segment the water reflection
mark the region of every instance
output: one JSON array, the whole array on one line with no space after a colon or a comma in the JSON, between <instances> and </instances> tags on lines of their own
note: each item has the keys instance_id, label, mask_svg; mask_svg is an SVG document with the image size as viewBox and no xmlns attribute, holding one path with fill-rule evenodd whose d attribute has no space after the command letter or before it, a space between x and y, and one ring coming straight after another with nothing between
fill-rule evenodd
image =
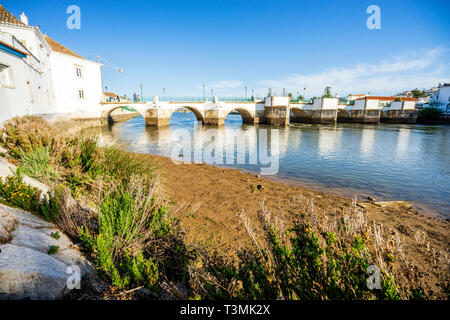
<instances>
[{"instance_id":1,"label":"water reflection","mask_svg":"<svg viewBox=\"0 0 450 320\"><path fill-rule=\"evenodd\" d=\"M320 127L318 137L318 152L320 156L327 157L331 157L335 155L335 150L338 149L340 144L342 131L336 127L331 128L325 127Z\"/></svg>"},{"instance_id":2,"label":"water reflection","mask_svg":"<svg viewBox=\"0 0 450 320\"><path fill-rule=\"evenodd\" d=\"M376 135L376 131L372 128L367 127L362 129L360 148L361 156L365 157L369 157L373 155L372 151L373 151L375 140Z\"/></svg>"},{"instance_id":3,"label":"water reflection","mask_svg":"<svg viewBox=\"0 0 450 320\"><path fill-rule=\"evenodd\" d=\"M398 133L396 149L396 156L399 158L406 158L407 156L408 151L409 147L409 141L410 137L411 129L400 128Z\"/></svg>"},{"instance_id":4,"label":"water reflection","mask_svg":"<svg viewBox=\"0 0 450 320\"><path fill-rule=\"evenodd\" d=\"M382 200L405 200L412 201L420 208L427 207L442 215L450 217L450 150L448 142L450 127L445 126L397 125L379 125L339 124L335 126L305 125L300 124L278 129L278 146L270 143L273 133L268 126L262 125L257 126L243 124L239 115L228 115L225 127L215 130L223 142L223 162L225 166L231 166L257 172L266 165L262 165L260 161L261 146L258 142L263 131L268 132L267 156L279 154L279 169L275 176L297 182L331 190L350 196L357 194L361 196L369 195ZM170 156L174 146L173 135L176 130L181 128L191 133L191 143L193 147L192 160L198 162L205 161L203 153L206 145L211 144L208 132L210 128L201 125L187 113L175 113L172 117L170 127L156 129L151 127L146 127L142 117L135 118L127 122L114 124L112 127L85 131L86 134L97 133L101 140L127 143L130 151ZM240 152L242 144L245 151ZM269 151L275 146L273 153Z\"/></svg>"}]
</instances>

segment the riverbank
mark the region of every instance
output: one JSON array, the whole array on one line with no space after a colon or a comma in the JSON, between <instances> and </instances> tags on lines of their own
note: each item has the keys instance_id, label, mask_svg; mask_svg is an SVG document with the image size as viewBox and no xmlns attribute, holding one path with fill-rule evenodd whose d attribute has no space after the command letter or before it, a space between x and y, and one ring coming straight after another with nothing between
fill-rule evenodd
<instances>
[{"instance_id":1,"label":"riverbank","mask_svg":"<svg viewBox=\"0 0 450 320\"><path fill-rule=\"evenodd\" d=\"M118 146L100 146L96 139L80 136L67 137L57 134L49 124L36 116L12 120L2 130L3 155L24 173L48 185L48 197L41 200L39 192L22 181L21 173L11 176L1 183L2 199L6 204L21 208L52 222L77 245L96 270L105 285L98 291L97 280L83 280L83 290L73 292L67 298L109 299L118 296L137 300L136 290L144 289L144 298L171 299L364 299L442 299L448 297L448 223L420 215L406 203L365 203L281 183L236 170L202 165L177 165L167 158L128 152ZM379 267L380 290L372 290L367 284L369 266ZM58 249L51 247L48 254Z\"/></svg>"},{"instance_id":2,"label":"riverbank","mask_svg":"<svg viewBox=\"0 0 450 320\"><path fill-rule=\"evenodd\" d=\"M188 243L200 242L204 245L220 249L223 253L232 255L243 247L251 246L252 240L238 215L243 211L248 219L258 238L263 232L258 216L262 204L272 213L273 218L289 225L302 220L302 215L320 217L328 217L330 222L334 216L349 209L353 203L351 199L263 178L258 175L246 173L241 170L222 168L200 164L175 164L171 159L159 156L141 154L140 156L149 159L161 169L163 191L176 203L186 202L198 208L193 214L178 216L186 233ZM376 224L382 227L387 243L390 235L401 240L398 244L413 269L419 270L420 279L416 279L431 291L440 291L436 267L438 263L448 273L448 258L450 239L449 225L448 221L421 214L406 202L377 202L361 201L356 205L367 213L368 225ZM402 270L406 276L409 270Z\"/></svg>"}]
</instances>

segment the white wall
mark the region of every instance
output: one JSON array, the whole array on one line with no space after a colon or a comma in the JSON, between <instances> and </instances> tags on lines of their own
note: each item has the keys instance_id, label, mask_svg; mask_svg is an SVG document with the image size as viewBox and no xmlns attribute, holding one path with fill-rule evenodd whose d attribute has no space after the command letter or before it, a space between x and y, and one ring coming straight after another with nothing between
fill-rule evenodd
<instances>
[{"instance_id":1,"label":"white wall","mask_svg":"<svg viewBox=\"0 0 450 320\"><path fill-rule=\"evenodd\" d=\"M100 114L101 107L100 102L102 98L101 77L101 64L91 61L71 56L57 52L53 52L49 55L52 67L52 76L54 84L54 90L58 113L73 113L91 115L95 116ZM82 66L82 78L78 77L76 71L76 66ZM83 90L84 94L84 99L79 97L79 90Z\"/></svg>"},{"instance_id":2,"label":"white wall","mask_svg":"<svg viewBox=\"0 0 450 320\"><path fill-rule=\"evenodd\" d=\"M366 106L366 110L378 110L380 107L379 100L367 100Z\"/></svg>"},{"instance_id":3,"label":"white wall","mask_svg":"<svg viewBox=\"0 0 450 320\"><path fill-rule=\"evenodd\" d=\"M438 103L438 107L445 112L447 111L447 107L450 103L450 86L441 86L438 90L438 92L434 94L431 102Z\"/></svg>"},{"instance_id":4,"label":"white wall","mask_svg":"<svg viewBox=\"0 0 450 320\"><path fill-rule=\"evenodd\" d=\"M54 107L53 96L48 84L48 73L43 72L35 65L29 64L30 58L23 59L12 54L0 50L0 63L9 67L12 74L13 82L13 87L0 86L0 123L15 116L22 116L28 114L39 114L51 112ZM0 40L11 45L12 41L11 35L5 32L0 32ZM20 48L22 52L25 48Z\"/></svg>"},{"instance_id":5,"label":"white wall","mask_svg":"<svg viewBox=\"0 0 450 320\"><path fill-rule=\"evenodd\" d=\"M387 110L402 110L403 101L402 103L402 101L394 101L392 102L391 102L390 106L387 107Z\"/></svg>"},{"instance_id":6,"label":"white wall","mask_svg":"<svg viewBox=\"0 0 450 320\"><path fill-rule=\"evenodd\" d=\"M317 98L319 99L314 99L312 105L311 109L314 110L321 110L322 108L322 98Z\"/></svg>"},{"instance_id":7,"label":"white wall","mask_svg":"<svg viewBox=\"0 0 450 320\"><path fill-rule=\"evenodd\" d=\"M322 98L322 109L325 110L336 110L337 108L339 99L337 98Z\"/></svg>"},{"instance_id":8,"label":"white wall","mask_svg":"<svg viewBox=\"0 0 450 320\"><path fill-rule=\"evenodd\" d=\"M403 104L403 110L414 110L416 106L416 101L404 101Z\"/></svg>"},{"instance_id":9,"label":"white wall","mask_svg":"<svg viewBox=\"0 0 450 320\"><path fill-rule=\"evenodd\" d=\"M288 106L289 104L290 98L288 97L270 96L272 97L266 97L265 100L265 106Z\"/></svg>"}]
</instances>

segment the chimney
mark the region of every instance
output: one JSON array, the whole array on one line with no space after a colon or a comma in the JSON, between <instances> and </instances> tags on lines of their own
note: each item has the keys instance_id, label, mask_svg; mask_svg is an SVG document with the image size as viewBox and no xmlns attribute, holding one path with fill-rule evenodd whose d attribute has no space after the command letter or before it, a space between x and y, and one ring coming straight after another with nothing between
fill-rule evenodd
<instances>
[{"instance_id":1,"label":"chimney","mask_svg":"<svg viewBox=\"0 0 450 320\"><path fill-rule=\"evenodd\" d=\"M26 25L28 25L28 18L25 14L24 11L20 16L20 18L21 22L25 24Z\"/></svg>"}]
</instances>

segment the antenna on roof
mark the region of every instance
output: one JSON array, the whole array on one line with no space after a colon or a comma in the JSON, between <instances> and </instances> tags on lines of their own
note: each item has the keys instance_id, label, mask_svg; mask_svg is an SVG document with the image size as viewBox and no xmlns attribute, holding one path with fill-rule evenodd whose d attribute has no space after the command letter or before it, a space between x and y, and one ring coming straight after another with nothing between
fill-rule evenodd
<instances>
[{"instance_id":1,"label":"antenna on roof","mask_svg":"<svg viewBox=\"0 0 450 320\"><path fill-rule=\"evenodd\" d=\"M97 62L104 64L102 65L107 68L111 68L116 70L120 73L122 73L124 72L123 69L120 68L112 64L107 60L97 55L96 54L96 58ZM101 61L108 63L108 65L105 64Z\"/></svg>"}]
</instances>

